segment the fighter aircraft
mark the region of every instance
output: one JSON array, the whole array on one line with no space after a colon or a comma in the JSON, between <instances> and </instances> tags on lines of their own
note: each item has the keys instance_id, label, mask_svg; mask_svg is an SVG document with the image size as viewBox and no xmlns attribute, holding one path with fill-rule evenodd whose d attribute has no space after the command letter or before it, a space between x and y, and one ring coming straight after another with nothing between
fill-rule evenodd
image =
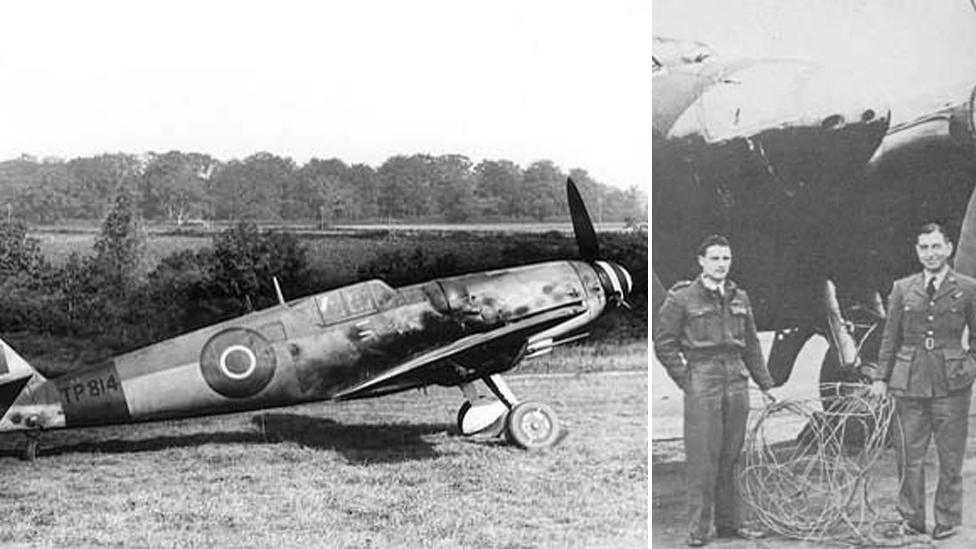
<instances>
[{"instance_id":1,"label":"fighter aircraft","mask_svg":"<svg viewBox=\"0 0 976 549\"><path fill-rule=\"evenodd\" d=\"M876 357L885 310L884 301L893 280L919 269L911 246L918 226L933 219L947 226L956 245L955 269L976 276L976 216L971 196L976 177L976 127L973 83L901 105L889 105L881 93L858 79L806 61L785 59L724 59L702 43L658 38L654 39L652 233L654 284L651 298L656 312L666 289L677 280L695 276L694 248L707 233L723 233L730 237L734 254L734 278L750 291L759 330L776 331L768 365L775 380L782 385L789 377L801 348L813 334L825 334L832 345L821 366L820 381L857 380Z\"/></svg>"},{"instance_id":2,"label":"fighter aircraft","mask_svg":"<svg viewBox=\"0 0 976 549\"><path fill-rule=\"evenodd\" d=\"M28 434L22 449L25 460L36 457L38 433L51 429L159 420L242 411L316 401L374 397L435 384L460 387L465 398L456 419L460 433L467 436L505 434L512 443L530 450L551 447L560 436L560 423L549 405L517 399L500 374L561 344L584 337L580 331L610 306L623 304L634 285L629 273L622 265L600 259L599 245L592 223L574 183L567 180L567 192L580 258L437 279L396 289L379 280L371 280L286 302L278 288L279 305L160 342L112 359L91 369L48 381L7 345L0 342L0 431L21 431ZM481 395L476 384L481 381L498 400Z\"/></svg>"}]
</instances>

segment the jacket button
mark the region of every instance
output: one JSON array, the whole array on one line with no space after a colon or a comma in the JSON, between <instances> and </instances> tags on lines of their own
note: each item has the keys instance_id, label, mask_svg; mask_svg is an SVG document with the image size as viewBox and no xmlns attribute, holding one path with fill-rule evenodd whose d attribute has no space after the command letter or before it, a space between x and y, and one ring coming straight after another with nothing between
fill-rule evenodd
<instances>
[{"instance_id":1,"label":"jacket button","mask_svg":"<svg viewBox=\"0 0 976 549\"><path fill-rule=\"evenodd\" d=\"M934 316L933 315L929 315L927 318L927 320L931 322L932 321L934 320Z\"/></svg>"}]
</instances>

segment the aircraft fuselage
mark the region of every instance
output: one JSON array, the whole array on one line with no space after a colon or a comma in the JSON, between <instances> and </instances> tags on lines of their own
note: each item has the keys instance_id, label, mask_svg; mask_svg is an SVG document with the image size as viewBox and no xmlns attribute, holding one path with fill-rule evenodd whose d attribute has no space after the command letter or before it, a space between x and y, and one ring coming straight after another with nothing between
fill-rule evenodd
<instances>
[{"instance_id":1,"label":"aircraft fuselage","mask_svg":"<svg viewBox=\"0 0 976 549\"><path fill-rule=\"evenodd\" d=\"M148 421L257 409L311 401L369 397L431 384L456 385L512 368L525 352L525 342L538 335L548 341L582 327L603 312L614 283L612 268L580 261L559 261L445 278L395 289L376 279L302 298L202 329L122 355L96 367L50 380L28 375L22 359L6 345L1 349L11 367L6 377L0 374L0 386L13 381L23 388L5 411L0 407L0 431L41 429ZM422 357L459 342L472 341L471 347L441 360L433 353L431 363L401 376L370 383L413 357ZM483 334L492 334L484 342L474 339Z\"/></svg>"}]
</instances>

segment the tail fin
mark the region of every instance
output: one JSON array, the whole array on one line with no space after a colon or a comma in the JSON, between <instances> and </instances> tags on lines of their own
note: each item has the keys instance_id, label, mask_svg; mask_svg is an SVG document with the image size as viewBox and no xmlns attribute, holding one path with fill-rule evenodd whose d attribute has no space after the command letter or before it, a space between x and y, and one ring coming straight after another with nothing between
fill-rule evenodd
<instances>
[{"instance_id":1,"label":"tail fin","mask_svg":"<svg viewBox=\"0 0 976 549\"><path fill-rule=\"evenodd\" d=\"M4 384L8 381L34 376L40 381L46 381L46 378L37 371L4 341L0 339L0 384Z\"/></svg>"},{"instance_id":2,"label":"tail fin","mask_svg":"<svg viewBox=\"0 0 976 549\"><path fill-rule=\"evenodd\" d=\"M26 386L36 387L45 382L46 378L32 367L4 341L0 340L0 424L8 410L22 392Z\"/></svg>"}]
</instances>

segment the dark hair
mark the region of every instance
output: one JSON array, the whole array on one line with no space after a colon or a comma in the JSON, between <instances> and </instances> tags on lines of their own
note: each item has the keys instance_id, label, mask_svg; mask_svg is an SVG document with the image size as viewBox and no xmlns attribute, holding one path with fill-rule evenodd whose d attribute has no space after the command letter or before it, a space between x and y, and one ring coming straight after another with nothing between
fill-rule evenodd
<instances>
[{"instance_id":1,"label":"dark hair","mask_svg":"<svg viewBox=\"0 0 976 549\"><path fill-rule=\"evenodd\" d=\"M945 229L941 224L934 222L929 222L924 224L920 227L916 238L924 234L929 234L937 232L941 234L946 242L950 244L951 240L947 233Z\"/></svg>"},{"instance_id":2,"label":"dark hair","mask_svg":"<svg viewBox=\"0 0 976 549\"><path fill-rule=\"evenodd\" d=\"M708 248L712 246L721 246L731 248L729 240L723 235L714 234L706 237L702 242L698 248L698 256L705 257Z\"/></svg>"}]
</instances>

